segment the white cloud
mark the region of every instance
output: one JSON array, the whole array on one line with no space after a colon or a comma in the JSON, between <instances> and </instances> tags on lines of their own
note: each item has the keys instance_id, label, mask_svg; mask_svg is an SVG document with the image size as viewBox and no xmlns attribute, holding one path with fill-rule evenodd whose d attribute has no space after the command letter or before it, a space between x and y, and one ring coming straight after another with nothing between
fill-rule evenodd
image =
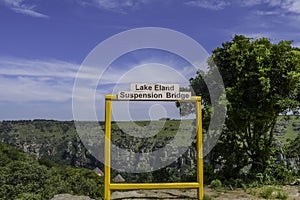
<instances>
[{"instance_id":1,"label":"white cloud","mask_svg":"<svg viewBox=\"0 0 300 200\"><path fill-rule=\"evenodd\" d=\"M285 0L287 1L283 1L282 6L282 7L288 11L293 13L300 14L300 1L298 0Z\"/></svg>"},{"instance_id":2,"label":"white cloud","mask_svg":"<svg viewBox=\"0 0 300 200\"><path fill-rule=\"evenodd\" d=\"M262 11L260 10L256 12L257 15L266 16L275 15L279 15L282 14L278 11Z\"/></svg>"},{"instance_id":3,"label":"white cloud","mask_svg":"<svg viewBox=\"0 0 300 200\"><path fill-rule=\"evenodd\" d=\"M292 44L292 46L300 48L300 42L296 42Z\"/></svg>"},{"instance_id":4,"label":"white cloud","mask_svg":"<svg viewBox=\"0 0 300 200\"><path fill-rule=\"evenodd\" d=\"M277 10L266 10L260 11L259 15L269 15L287 13L285 12L296 14L300 14L300 0L242 0L238 1L222 0L190 0L188 1L181 1L186 5L208 9L213 10L221 10L232 4L236 4L242 6L250 7L262 5L265 5L272 9L276 9ZM131 9L138 9L141 5L151 3L157 2L162 3L157 0L85 0L83 1L77 1L83 5L89 5L97 7L103 9L122 13L126 13L126 10ZM18 0L4 0L7 1L16 1ZM164 1L164 3L169 2L173 2L171 1ZM280 8L280 13L277 9ZM19 1L24 1L20 0Z\"/></svg>"},{"instance_id":5,"label":"white cloud","mask_svg":"<svg viewBox=\"0 0 300 200\"><path fill-rule=\"evenodd\" d=\"M37 6L33 5L29 5L25 4L25 0L2 0L2 2L3 2L15 12L18 13L24 14L32 17L43 18L47 18L50 17L46 15L36 11L33 9Z\"/></svg>"},{"instance_id":6,"label":"white cloud","mask_svg":"<svg viewBox=\"0 0 300 200\"><path fill-rule=\"evenodd\" d=\"M0 57L0 75L24 76L49 77L73 78L74 78L78 69L79 65L76 65L76 64L63 61L55 60L31 60L18 58L8 57Z\"/></svg>"},{"instance_id":7,"label":"white cloud","mask_svg":"<svg viewBox=\"0 0 300 200\"><path fill-rule=\"evenodd\" d=\"M130 89L130 83L135 82L158 82L162 83L167 82L174 83L178 83L182 86L187 86L190 74L196 70L191 66L174 68L170 67L175 65L165 65L154 63L141 64L134 67L130 66L121 68L108 67L102 77L99 77L99 66L84 67L83 73L77 74L79 68L78 64L57 60L34 60L11 57L0 57L0 105L9 105L10 107L16 105L22 105L24 109L33 105L41 103L46 106L49 105L53 110L63 104L71 107L70 103L73 97L74 81L78 81L83 84L77 86L77 92L74 97L80 103L79 112L87 119L91 119L90 113L84 114L92 105L96 105L97 115L103 119L104 99L105 94L116 94L118 91ZM134 113L146 113L145 119L149 115L138 107L134 111ZM3 117L8 116L7 113L2 113ZM175 116L176 108L174 112L170 116Z\"/></svg>"},{"instance_id":8,"label":"white cloud","mask_svg":"<svg viewBox=\"0 0 300 200\"><path fill-rule=\"evenodd\" d=\"M90 98L86 93L96 92L97 99L102 98L106 94L120 89L129 88L129 84L133 82L164 82L179 83L183 86L187 85L191 73L196 71L193 67L183 67L178 69L174 69L170 67L158 64L142 64L136 67L122 68L107 68L104 74L99 78L99 66L93 67L83 67L86 69L79 74L77 72L79 68L78 64L57 60L30 60L28 59L0 57L0 92L1 94L0 101L24 102L33 101L49 101L58 102L70 100L72 96L74 81L77 80L81 83L80 87L82 92L80 94L83 99Z\"/></svg>"},{"instance_id":9,"label":"white cloud","mask_svg":"<svg viewBox=\"0 0 300 200\"><path fill-rule=\"evenodd\" d=\"M261 4L262 0L243 0L239 3L243 6L253 6Z\"/></svg>"},{"instance_id":10,"label":"white cloud","mask_svg":"<svg viewBox=\"0 0 300 200\"><path fill-rule=\"evenodd\" d=\"M272 6L279 6L281 4L281 0L243 0L239 2L241 3L240 4L244 6L254 6L262 4L266 4Z\"/></svg>"},{"instance_id":11,"label":"white cloud","mask_svg":"<svg viewBox=\"0 0 300 200\"><path fill-rule=\"evenodd\" d=\"M281 10L281 12L287 12L295 14L300 14L300 1L298 0L244 0L239 3L243 6L255 6L264 4L272 8L274 8L279 7ZM272 11L266 11L266 14L268 14L268 12L274 12Z\"/></svg>"},{"instance_id":12,"label":"white cloud","mask_svg":"<svg viewBox=\"0 0 300 200\"><path fill-rule=\"evenodd\" d=\"M42 101L60 102L70 100L72 94L73 82L78 66L74 64L61 61L50 61L30 60L15 58L0 58L0 101L17 102Z\"/></svg>"},{"instance_id":13,"label":"white cloud","mask_svg":"<svg viewBox=\"0 0 300 200\"><path fill-rule=\"evenodd\" d=\"M72 84L58 80L51 79L49 80L45 80L37 78L25 77L21 77L21 76L13 78L0 76L0 93L1 91L0 101L17 102L41 101L58 102L68 101L71 97L72 89Z\"/></svg>"},{"instance_id":14,"label":"white cloud","mask_svg":"<svg viewBox=\"0 0 300 200\"><path fill-rule=\"evenodd\" d=\"M130 8L131 9L136 9L141 5L150 2L149 0L85 0L84 2L80 1L78 2L84 5L88 5L95 6L102 9L118 12L122 13L126 13L126 11L125 10Z\"/></svg>"},{"instance_id":15,"label":"white cloud","mask_svg":"<svg viewBox=\"0 0 300 200\"><path fill-rule=\"evenodd\" d=\"M130 7L135 5L136 3L135 1L131 0L125 0L121 1L115 0L94 0L95 3L100 7L102 7L109 10L117 9L125 7Z\"/></svg>"},{"instance_id":16,"label":"white cloud","mask_svg":"<svg viewBox=\"0 0 300 200\"><path fill-rule=\"evenodd\" d=\"M209 9L214 10L221 10L225 8L225 7L229 5L229 2L228 2L224 0L193 0L191 1L186 2L188 3L184 3L187 5L200 7Z\"/></svg>"},{"instance_id":17,"label":"white cloud","mask_svg":"<svg viewBox=\"0 0 300 200\"><path fill-rule=\"evenodd\" d=\"M41 18L48 18L48 16L41 13L37 12L33 10L21 8L12 8L12 10L13 10L17 13L19 13L27 15L34 17Z\"/></svg>"}]
</instances>

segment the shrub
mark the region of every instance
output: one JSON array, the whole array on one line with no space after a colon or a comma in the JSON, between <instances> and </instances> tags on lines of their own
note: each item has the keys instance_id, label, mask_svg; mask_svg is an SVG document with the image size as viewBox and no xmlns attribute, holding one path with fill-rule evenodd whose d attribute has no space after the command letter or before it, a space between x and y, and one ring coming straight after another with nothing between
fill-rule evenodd
<instances>
[{"instance_id":1,"label":"shrub","mask_svg":"<svg viewBox=\"0 0 300 200\"><path fill-rule=\"evenodd\" d=\"M212 197L208 196L210 195L205 195L204 193L204 197L203 200L212 200Z\"/></svg>"},{"instance_id":2,"label":"shrub","mask_svg":"<svg viewBox=\"0 0 300 200\"><path fill-rule=\"evenodd\" d=\"M260 196L266 199L271 199L273 193L275 189L272 187L265 187L264 189L263 187L261 194L260 192Z\"/></svg>"},{"instance_id":3,"label":"shrub","mask_svg":"<svg viewBox=\"0 0 300 200\"><path fill-rule=\"evenodd\" d=\"M212 180L210 186L215 189L222 187L222 182L218 179L214 179L216 180Z\"/></svg>"},{"instance_id":4,"label":"shrub","mask_svg":"<svg viewBox=\"0 0 300 200\"><path fill-rule=\"evenodd\" d=\"M242 183L241 185L242 189L246 192L248 187L247 186L246 184Z\"/></svg>"},{"instance_id":5,"label":"shrub","mask_svg":"<svg viewBox=\"0 0 300 200\"><path fill-rule=\"evenodd\" d=\"M259 182L258 181L254 181L249 184L249 188L256 188L260 186Z\"/></svg>"},{"instance_id":6,"label":"shrub","mask_svg":"<svg viewBox=\"0 0 300 200\"><path fill-rule=\"evenodd\" d=\"M288 194L286 192L282 191L278 191L276 195L276 199L280 199L285 200L288 198Z\"/></svg>"}]
</instances>

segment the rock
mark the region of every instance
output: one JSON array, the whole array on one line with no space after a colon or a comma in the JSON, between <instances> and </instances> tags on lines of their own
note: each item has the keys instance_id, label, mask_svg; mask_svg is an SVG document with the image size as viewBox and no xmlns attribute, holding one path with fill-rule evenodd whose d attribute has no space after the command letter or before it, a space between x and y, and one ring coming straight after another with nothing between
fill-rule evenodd
<instances>
[{"instance_id":1,"label":"rock","mask_svg":"<svg viewBox=\"0 0 300 200\"><path fill-rule=\"evenodd\" d=\"M125 182L125 180L119 173L113 180L113 182Z\"/></svg>"},{"instance_id":2,"label":"rock","mask_svg":"<svg viewBox=\"0 0 300 200\"><path fill-rule=\"evenodd\" d=\"M97 175L101 176L104 176L104 172L97 167L93 170Z\"/></svg>"},{"instance_id":3,"label":"rock","mask_svg":"<svg viewBox=\"0 0 300 200\"><path fill-rule=\"evenodd\" d=\"M55 195L51 200L95 200L93 199L92 199L86 196L75 196L68 194L57 194L59 195Z\"/></svg>"}]
</instances>

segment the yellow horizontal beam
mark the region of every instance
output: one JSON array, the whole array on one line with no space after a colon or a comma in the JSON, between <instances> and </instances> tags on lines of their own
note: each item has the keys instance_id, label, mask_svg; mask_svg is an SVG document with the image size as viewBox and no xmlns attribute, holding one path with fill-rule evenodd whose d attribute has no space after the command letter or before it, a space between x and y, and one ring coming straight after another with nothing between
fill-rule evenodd
<instances>
[{"instance_id":1,"label":"yellow horizontal beam","mask_svg":"<svg viewBox=\"0 0 300 200\"><path fill-rule=\"evenodd\" d=\"M120 190L143 189L172 189L195 188L199 188L200 186L200 184L196 182L184 182L182 183L119 183L111 183L109 187L112 190Z\"/></svg>"}]
</instances>

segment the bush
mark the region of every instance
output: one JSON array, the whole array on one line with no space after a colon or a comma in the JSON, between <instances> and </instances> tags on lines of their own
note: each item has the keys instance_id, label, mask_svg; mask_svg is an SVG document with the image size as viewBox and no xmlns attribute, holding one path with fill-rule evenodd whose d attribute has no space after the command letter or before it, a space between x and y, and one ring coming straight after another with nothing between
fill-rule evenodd
<instances>
[{"instance_id":1,"label":"bush","mask_svg":"<svg viewBox=\"0 0 300 200\"><path fill-rule=\"evenodd\" d=\"M216 180L212 180L210 185L213 189L217 189L221 187L222 187L222 182L218 179L214 179Z\"/></svg>"},{"instance_id":2,"label":"bush","mask_svg":"<svg viewBox=\"0 0 300 200\"><path fill-rule=\"evenodd\" d=\"M285 200L288 198L288 194L287 193L282 191L278 191L276 195L276 199L280 199Z\"/></svg>"},{"instance_id":3,"label":"bush","mask_svg":"<svg viewBox=\"0 0 300 200\"><path fill-rule=\"evenodd\" d=\"M19 195L18 196L15 200L42 200L42 198L40 194L30 193L23 193Z\"/></svg>"},{"instance_id":4,"label":"bush","mask_svg":"<svg viewBox=\"0 0 300 200\"><path fill-rule=\"evenodd\" d=\"M216 172L215 174L214 165L210 165L212 164L205 166L204 165L203 171L204 169L204 174L205 180L204 178L205 184L209 184L211 181L216 179L218 175Z\"/></svg>"},{"instance_id":5,"label":"bush","mask_svg":"<svg viewBox=\"0 0 300 200\"><path fill-rule=\"evenodd\" d=\"M204 194L203 200L213 200L211 199L213 198L208 195L206 195Z\"/></svg>"},{"instance_id":6,"label":"bush","mask_svg":"<svg viewBox=\"0 0 300 200\"><path fill-rule=\"evenodd\" d=\"M265 187L267 188L263 188L261 194L260 192L260 196L266 199L271 199L273 193L275 189L272 187Z\"/></svg>"},{"instance_id":7,"label":"bush","mask_svg":"<svg viewBox=\"0 0 300 200\"><path fill-rule=\"evenodd\" d=\"M270 187L263 187L261 191L259 196L264 198L267 199L281 199L285 200L288 199L288 194L285 192L284 192L282 188Z\"/></svg>"}]
</instances>

